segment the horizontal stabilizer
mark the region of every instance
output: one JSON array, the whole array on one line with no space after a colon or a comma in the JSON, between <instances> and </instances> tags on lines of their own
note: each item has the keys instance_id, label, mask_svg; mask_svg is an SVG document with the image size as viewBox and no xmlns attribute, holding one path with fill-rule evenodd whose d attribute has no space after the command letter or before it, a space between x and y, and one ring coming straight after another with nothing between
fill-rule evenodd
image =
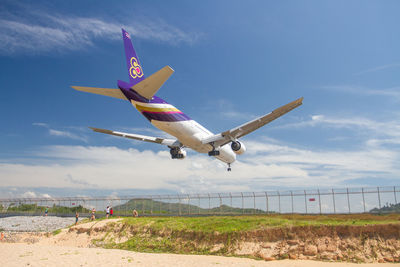
<instances>
[{"instance_id":1,"label":"horizontal stabilizer","mask_svg":"<svg viewBox=\"0 0 400 267\"><path fill-rule=\"evenodd\" d=\"M144 80L138 83L131 88L134 90L142 96L150 100L157 92L173 73L175 71L169 66L165 66L165 67L148 77Z\"/></svg>"},{"instance_id":2,"label":"horizontal stabilizer","mask_svg":"<svg viewBox=\"0 0 400 267\"><path fill-rule=\"evenodd\" d=\"M90 127L89 128L96 132L123 137L141 141L156 143L169 146L172 147L179 147L183 145L178 141L173 139L169 139L154 137L146 136L137 134L133 134L102 129L98 128Z\"/></svg>"},{"instance_id":3,"label":"horizontal stabilizer","mask_svg":"<svg viewBox=\"0 0 400 267\"><path fill-rule=\"evenodd\" d=\"M127 99L120 89L113 89L103 88L87 87L75 86L71 86L72 88L76 90L81 91L97 94L112 97L127 100Z\"/></svg>"}]
</instances>

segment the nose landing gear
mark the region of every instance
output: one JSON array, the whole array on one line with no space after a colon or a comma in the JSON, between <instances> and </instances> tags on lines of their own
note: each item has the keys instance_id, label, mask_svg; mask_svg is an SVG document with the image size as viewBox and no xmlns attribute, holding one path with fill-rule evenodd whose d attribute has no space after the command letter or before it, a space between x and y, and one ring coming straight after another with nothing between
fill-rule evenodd
<instances>
[{"instance_id":1,"label":"nose landing gear","mask_svg":"<svg viewBox=\"0 0 400 267\"><path fill-rule=\"evenodd\" d=\"M230 163L228 163L228 167L227 170L228 172L231 171Z\"/></svg>"}]
</instances>

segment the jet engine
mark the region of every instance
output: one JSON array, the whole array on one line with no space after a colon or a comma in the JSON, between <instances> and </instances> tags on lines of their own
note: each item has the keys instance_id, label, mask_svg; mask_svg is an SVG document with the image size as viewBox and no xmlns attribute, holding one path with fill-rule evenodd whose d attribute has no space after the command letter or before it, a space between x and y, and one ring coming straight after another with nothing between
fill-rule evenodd
<instances>
[{"instance_id":1,"label":"jet engine","mask_svg":"<svg viewBox=\"0 0 400 267\"><path fill-rule=\"evenodd\" d=\"M238 141L232 141L231 145L231 149L237 154L243 154L246 150L246 148L244 144Z\"/></svg>"},{"instance_id":2,"label":"jet engine","mask_svg":"<svg viewBox=\"0 0 400 267\"><path fill-rule=\"evenodd\" d=\"M183 148L173 147L175 148L171 148L170 152L172 160L173 159L184 159L186 157L187 153Z\"/></svg>"}]
</instances>

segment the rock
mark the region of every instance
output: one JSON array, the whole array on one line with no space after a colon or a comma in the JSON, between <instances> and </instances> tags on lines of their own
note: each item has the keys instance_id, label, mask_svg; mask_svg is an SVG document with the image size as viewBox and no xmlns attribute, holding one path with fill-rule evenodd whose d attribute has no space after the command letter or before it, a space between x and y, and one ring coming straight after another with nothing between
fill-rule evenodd
<instances>
[{"instance_id":1,"label":"rock","mask_svg":"<svg viewBox=\"0 0 400 267\"><path fill-rule=\"evenodd\" d=\"M319 253L322 253L326 251L327 247L325 244L318 244L317 249Z\"/></svg>"},{"instance_id":2,"label":"rock","mask_svg":"<svg viewBox=\"0 0 400 267\"><path fill-rule=\"evenodd\" d=\"M292 253L289 253L289 259L297 260L295 259L297 259L297 255Z\"/></svg>"},{"instance_id":3,"label":"rock","mask_svg":"<svg viewBox=\"0 0 400 267\"><path fill-rule=\"evenodd\" d=\"M276 259L274 257L266 256L261 257L266 261L272 261Z\"/></svg>"},{"instance_id":4,"label":"rock","mask_svg":"<svg viewBox=\"0 0 400 267\"><path fill-rule=\"evenodd\" d=\"M336 259L336 255L331 254L333 253L326 252L324 252L320 254L320 258L326 260L334 260Z\"/></svg>"},{"instance_id":5,"label":"rock","mask_svg":"<svg viewBox=\"0 0 400 267\"><path fill-rule=\"evenodd\" d=\"M269 244L261 244L261 247L264 248L269 249L273 247Z\"/></svg>"},{"instance_id":6,"label":"rock","mask_svg":"<svg viewBox=\"0 0 400 267\"><path fill-rule=\"evenodd\" d=\"M304 255L311 256L313 256L317 254L318 250L316 246L314 245L306 245L304 249Z\"/></svg>"},{"instance_id":7,"label":"rock","mask_svg":"<svg viewBox=\"0 0 400 267\"><path fill-rule=\"evenodd\" d=\"M299 260L304 260L309 259L307 257L302 254L299 254L298 257Z\"/></svg>"},{"instance_id":8,"label":"rock","mask_svg":"<svg viewBox=\"0 0 400 267\"><path fill-rule=\"evenodd\" d=\"M387 262L394 262L394 261L393 257L387 256L389 257L384 257L384 261Z\"/></svg>"},{"instance_id":9,"label":"rock","mask_svg":"<svg viewBox=\"0 0 400 267\"><path fill-rule=\"evenodd\" d=\"M331 243L326 246L326 251L331 252L335 252L337 250L337 246L335 244Z\"/></svg>"},{"instance_id":10,"label":"rock","mask_svg":"<svg viewBox=\"0 0 400 267\"><path fill-rule=\"evenodd\" d=\"M295 240L289 240L286 242L290 245L298 245L299 241Z\"/></svg>"}]
</instances>

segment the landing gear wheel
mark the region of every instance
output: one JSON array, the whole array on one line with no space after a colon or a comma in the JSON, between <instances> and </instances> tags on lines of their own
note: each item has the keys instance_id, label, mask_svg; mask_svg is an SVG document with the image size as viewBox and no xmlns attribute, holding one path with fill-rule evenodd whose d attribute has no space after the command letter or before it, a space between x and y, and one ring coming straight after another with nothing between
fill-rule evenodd
<instances>
[{"instance_id":1,"label":"landing gear wheel","mask_svg":"<svg viewBox=\"0 0 400 267\"><path fill-rule=\"evenodd\" d=\"M231 171L230 163L228 163L228 167L227 170L228 172Z\"/></svg>"},{"instance_id":2,"label":"landing gear wheel","mask_svg":"<svg viewBox=\"0 0 400 267\"><path fill-rule=\"evenodd\" d=\"M213 150L207 153L209 154L207 155L212 156L216 156L220 155L220 151L216 150Z\"/></svg>"},{"instance_id":3,"label":"landing gear wheel","mask_svg":"<svg viewBox=\"0 0 400 267\"><path fill-rule=\"evenodd\" d=\"M220 151L216 150L215 149L213 142L212 144L211 142L212 150L208 152L208 155L211 156L216 156L220 155Z\"/></svg>"}]
</instances>

